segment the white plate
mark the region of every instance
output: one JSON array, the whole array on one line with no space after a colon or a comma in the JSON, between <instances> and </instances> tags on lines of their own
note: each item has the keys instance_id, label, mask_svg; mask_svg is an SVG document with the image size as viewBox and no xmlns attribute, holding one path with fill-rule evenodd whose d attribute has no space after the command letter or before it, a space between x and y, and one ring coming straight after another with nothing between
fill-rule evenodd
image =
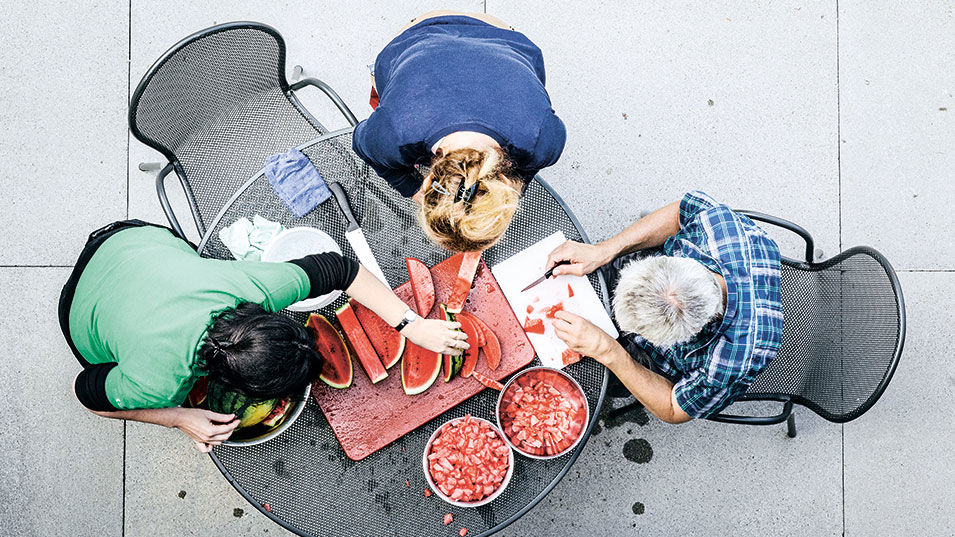
<instances>
[{"instance_id":1,"label":"white plate","mask_svg":"<svg viewBox=\"0 0 955 537\"><path fill-rule=\"evenodd\" d=\"M269 242L263 252L260 260L270 262L282 262L301 258L308 255L334 251L341 254L341 249L331 236L317 229L308 227L297 227L286 229ZM318 297L301 301L291 305L287 309L298 312L305 312L317 310L335 301L341 294L340 289Z\"/></svg>"}]
</instances>

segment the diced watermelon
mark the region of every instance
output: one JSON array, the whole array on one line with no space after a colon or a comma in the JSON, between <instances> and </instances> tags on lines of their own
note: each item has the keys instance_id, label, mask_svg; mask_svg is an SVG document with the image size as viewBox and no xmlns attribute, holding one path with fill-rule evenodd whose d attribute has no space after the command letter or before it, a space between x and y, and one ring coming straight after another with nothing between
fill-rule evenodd
<instances>
[{"instance_id":1,"label":"diced watermelon","mask_svg":"<svg viewBox=\"0 0 955 537\"><path fill-rule=\"evenodd\" d=\"M423 262L415 258L406 258L406 264L418 312L421 317L427 317L431 310L435 302L435 292L433 280L430 270Z\"/></svg>"},{"instance_id":2,"label":"diced watermelon","mask_svg":"<svg viewBox=\"0 0 955 537\"><path fill-rule=\"evenodd\" d=\"M565 365L573 364L581 360L582 358L581 354L578 353L569 348L568 348L563 351L562 356L562 363Z\"/></svg>"},{"instance_id":3,"label":"diced watermelon","mask_svg":"<svg viewBox=\"0 0 955 537\"><path fill-rule=\"evenodd\" d=\"M461 257L459 272L447 303L447 307L448 311L455 314L462 311L474 279L475 274L480 262L481 256L481 252L467 252L455 255Z\"/></svg>"},{"instance_id":4,"label":"diced watermelon","mask_svg":"<svg viewBox=\"0 0 955 537\"><path fill-rule=\"evenodd\" d=\"M469 415L443 425L432 444L427 459L429 473L436 487L449 499L464 502L476 502L494 493L500 488L507 473L510 462L510 452L496 431L488 424L482 420L473 420ZM454 520L446 518L446 525Z\"/></svg>"},{"instance_id":5,"label":"diced watermelon","mask_svg":"<svg viewBox=\"0 0 955 537\"><path fill-rule=\"evenodd\" d=\"M432 493L430 489L426 488L424 491L424 495L425 497L429 497L432 496Z\"/></svg>"},{"instance_id":6,"label":"diced watermelon","mask_svg":"<svg viewBox=\"0 0 955 537\"><path fill-rule=\"evenodd\" d=\"M362 327L359 323L355 314L348 302L335 311L346 337L354 350L359 360L374 385L387 377L387 372Z\"/></svg>"},{"instance_id":7,"label":"diced watermelon","mask_svg":"<svg viewBox=\"0 0 955 537\"><path fill-rule=\"evenodd\" d=\"M527 333L545 334L545 329L542 318L533 317L527 317L524 322L524 328Z\"/></svg>"},{"instance_id":8,"label":"diced watermelon","mask_svg":"<svg viewBox=\"0 0 955 537\"><path fill-rule=\"evenodd\" d=\"M453 515L450 513L444 514L443 525L447 526L453 522Z\"/></svg>"},{"instance_id":9,"label":"diced watermelon","mask_svg":"<svg viewBox=\"0 0 955 537\"><path fill-rule=\"evenodd\" d=\"M552 306L545 311L545 317L552 319L556 318L555 317L557 312L563 310L563 303L558 302L558 303Z\"/></svg>"},{"instance_id":10,"label":"diced watermelon","mask_svg":"<svg viewBox=\"0 0 955 537\"><path fill-rule=\"evenodd\" d=\"M561 392L549 383L541 380L531 381L522 377L515 384L513 391L509 390L502 402L501 417L502 428L515 445L527 453L537 455L553 455L559 453L571 445L577 437L574 433L575 422L583 410L576 407L576 403L564 397Z\"/></svg>"},{"instance_id":11,"label":"diced watermelon","mask_svg":"<svg viewBox=\"0 0 955 537\"><path fill-rule=\"evenodd\" d=\"M466 528L461 528L458 533L459 535L459 537L464 537L467 535L468 531L468 529Z\"/></svg>"},{"instance_id":12,"label":"diced watermelon","mask_svg":"<svg viewBox=\"0 0 955 537\"><path fill-rule=\"evenodd\" d=\"M405 349L406 341L405 337L399 333L370 309L351 298L349 302L357 318L385 368L389 369L399 361Z\"/></svg>"},{"instance_id":13,"label":"diced watermelon","mask_svg":"<svg viewBox=\"0 0 955 537\"><path fill-rule=\"evenodd\" d=\"M568 293L568 297L572 297L574 296L574 292L570 283L567 285Z\"/></svg>"}]
</instances>

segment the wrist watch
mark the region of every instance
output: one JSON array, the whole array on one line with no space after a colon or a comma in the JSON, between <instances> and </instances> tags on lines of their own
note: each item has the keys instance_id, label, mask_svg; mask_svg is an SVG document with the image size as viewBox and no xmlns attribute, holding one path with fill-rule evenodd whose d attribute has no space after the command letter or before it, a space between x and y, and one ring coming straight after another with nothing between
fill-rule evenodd
<instances>
[{"instance_id":1,"label":"wrist watch","mask_svg":"<svg viewBox=\"0 0 955 537\"><path fill-rule=\"evenodd\" d=\"M407 309L402 318L396 326L394 326L394 329L399 332L407 325L419 319L420 317L418 314L409 308Z\"/></svg>"}]
</instances>

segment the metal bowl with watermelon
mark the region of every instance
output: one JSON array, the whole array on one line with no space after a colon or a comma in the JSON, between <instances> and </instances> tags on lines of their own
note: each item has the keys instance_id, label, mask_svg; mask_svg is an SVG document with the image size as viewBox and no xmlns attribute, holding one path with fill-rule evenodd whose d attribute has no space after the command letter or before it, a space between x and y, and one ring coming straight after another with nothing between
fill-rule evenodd
<instances>
[{"instance_id":1,"label":"metal bowl with watermelon","mask_svg":"<svg viewBox=\"0 0 955 537\"><path fill-rule=\"evenodd\" d=\"M569 375L561 370L542 366L525 369L511 378L499 394L496 412L497 421L507 443L520 454L537 459L549 459L561 456L571 451L580 442L589 420L589 407L585 393L578 383Z\"/></svg>"},{"instance_id":2,"label":"metal bowl with watermelon","mask_svg":"<svg viewBox=\"0 0 955 537\"><path fill-rule=\"evenodd\" d=\"M205 408L213 411L227 414L234 413L241 419L240 425L222 445L231 446L250 446L262 443L276 437L290 427L303 411L310 393L311 385L307 385L302 395L278 399L256 401L230 391L215 383L210 383L206 377L201 377L190 392L184 406L196 408Z\"/></svg>"},{"instance_id":3,"label":"metal bowl with watermelon","mask_svg":"<svg viewBox=\"0 0 955 537\"><path fill-rule=\"evenodd\" d=\"M499 429L489 421L467 415L446 422L433 433L425 448L422 461L425 476L431 490L442 499L450 504L461 507L478 507L489 503L498 497L508 485L513 474L515 461L513 451L505 441Z\"/></svg>"}]
</instances>

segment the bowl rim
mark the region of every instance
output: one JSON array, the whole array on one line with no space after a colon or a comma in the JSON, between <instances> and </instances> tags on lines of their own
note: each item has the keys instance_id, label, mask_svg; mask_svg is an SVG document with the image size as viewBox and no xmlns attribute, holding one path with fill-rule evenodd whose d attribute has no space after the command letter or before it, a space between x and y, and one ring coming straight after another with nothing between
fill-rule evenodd
<instances>
[{"instance_id":1,"label":"bowl rim","mask_svg":"<svg viewBox=\"0 0 955 537\"><path fill-rule=\"evenodd\" d=\"M305 387L304 397L300 402L293 399L293 402L299 402L295 409L286 418L280 425L267 433L247 440L232 440L231 438L224 441L220 445L234 447L245 447L257 445L263 443L276 437L290 427L298 418L301 415L308 403L308 399L311 394L311 383Z\"/></svg>"},{"instance_id":2,"label":"bowl rim","mask_svg":"<svg viewBox=\"0 0 955 537\"><path fill-rule=\"evenodd\" d=\"M478 507L488 504L499 496L508 486L513 474L515 462L514 450L507 441L500 429L488 420L471 415L470 419L484 422L501 437L508 449L508 469L503 480L498 489L485 498L475 502L464 502L452 499L444 494L433 481L428 466L428 458L432 445L438 434L450 423L466 419L470 415L465 415L445 421L434 431L426 444L422 458L423 469L427 483L432 492L446 502L457 507Z\"/></svg>"},{"instance_id":3,"label":"bowl rim","mask_svg":"<svg viewBox=\"0 0 955 537\"><path fill-rule=\"evenodd\" d=\"M328 243L329 249L324 252L332 251L342 254L341 248L329 234L319 229L308 226L296 226L286 228L268 241L263 250L260 259L264 262L282 262L282 260L267 259L273 251L274 246L281 240L286 240L289 235L304 233L320 236L323 241ZM326 294L312 298L305 299L290 305L286 309L296 312L307 312L316 311L332 303L342 295L342 290L334 290Z\"/></svg>"},{"instance_id":4,"label":"bowl rim","mask_svg":"<svg viewBox=\"0 0 955 537\"><path fill-rule=\"evenodd\" d=\"M505 383L504 387L499 393L495 410L495 416L498 427L502 434L506 443L516 452L523 456L534 459L543 460L553 459L567 454L577 447L583 438L590 420L589 400L586 393L577 381L571 375L560 369L541 365L524 369L516 373ZM570 382L579 392L585 404L585 422L576 440L565 449L556 454L550 455L537 455L526 453L513 443L505 432L501 423L501 407L503 396L514 382L519 378L525 375L538 370L546 370L555 372Z\"/></svg>"}]
</instances>

